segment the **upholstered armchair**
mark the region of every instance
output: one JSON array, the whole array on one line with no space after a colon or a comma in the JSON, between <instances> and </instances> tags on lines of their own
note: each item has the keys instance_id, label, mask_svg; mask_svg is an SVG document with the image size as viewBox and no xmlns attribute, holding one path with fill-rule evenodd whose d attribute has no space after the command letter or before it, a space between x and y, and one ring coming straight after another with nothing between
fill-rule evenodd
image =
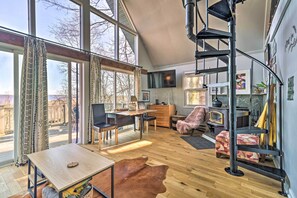
<instances>
[{"instance_id":1,"label":"upholstered armchair","mask_svg":"<svg viewBox=\"0 0 297 198\"><path fill-rule=\"evenodd\" d=\"M208 117L206 108L198 106L196 106L193 111L189 114L185 120L178 120L178 121L176 125L177 131L182 134L189 134L189 133L193 134L193 131L198 128L199 128L199 126L206 123Z\"/></svg>"}]
</instances>

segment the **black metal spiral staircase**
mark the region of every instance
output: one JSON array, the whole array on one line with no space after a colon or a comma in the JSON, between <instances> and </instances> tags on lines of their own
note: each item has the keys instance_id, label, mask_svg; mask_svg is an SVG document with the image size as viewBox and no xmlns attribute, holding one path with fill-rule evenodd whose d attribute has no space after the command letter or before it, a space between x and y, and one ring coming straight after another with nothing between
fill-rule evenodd
<instances>
[{"instance_id":1,"label":"black metal spiral staircase","mask_svg":"<svg viewBox=\"0 0 297 198\"><path fill-rule=\"evenodd\" d=\"M284 186L286 174L283 168L282 132L282 88L283 84L282 81L274 71L268 66L260 61L236 48L236 4L240 3L244 3L245 0L221 0L210 6L208 4L208 0L204 0L205 4L206 20L205 23L199 12L199 0L183 0L183 4L186 10L186 28L188 38L194 42L196 46L195 56L196 60L196 74L217 74L221 72L227 72L227 76L228 82L224 83L217 83L216 87L224 86L228 86L229 104L229 114L230 152L230 167L225 169L229 174L237 176L244 176L243 172L238 169L238 166L240 166L266 176L277 180L281 182L281 189L280 194L286 196ZM251 60L251 74L253 71L254 63L259 65L268 71L268 87L267 100L268 104L274 99L270 97L270 84L275 81L278 85L278 106L277 110L278 112L279 144L278 148L270 146L268 143L270 130L270 108L268 111L267 129L262 129L251 126L251 120L248 128L236 128L236 57L236 53L239 53ZM270 155L279 158L279 168L275 168L248 162L237 159L237 150L256 152L256 153ZM265 145L261 146L237 145L237 134L250 134L265 135ZM208 20L209 14L228 23L229 32L208 28ZM217 68L205 68L205 58L217 58ZM208 43L206 41L212 39L218 39L218 47L217 49ZM219 47L220 41L229 47L227 50L220 50ZM199 18L203 25L203 29L198 32L198 22ZM199 68L198 60L202 60L204 60L204 65L202 69ZM219 67L218 65L219 60L228 65L224 67ZM250 114L251 116L252 102L252 92L250 95ZM193 33L194 25L194 19L195 23L196 34ZM199 45L203 50L199 51ZM228 38L228 42L224 41Z\"/></svg>"}]
</instances>

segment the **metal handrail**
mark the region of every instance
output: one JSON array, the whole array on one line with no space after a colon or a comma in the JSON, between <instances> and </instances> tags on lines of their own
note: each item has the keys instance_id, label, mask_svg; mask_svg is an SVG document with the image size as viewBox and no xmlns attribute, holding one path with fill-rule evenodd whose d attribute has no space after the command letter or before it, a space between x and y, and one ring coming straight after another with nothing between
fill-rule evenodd
<instances>
[{"instance_id":1,"label":"metal handrail","mask_svg":"<svg viewBox=\"0 0 297 198\"><path fill-rule=\"evenodd\" d=\"M257 59L238 49L236 47L236 51L250 59L251 59L256 62L274 76L281 86L282 84L283 86L283 82L282 81L276 73L264 63ZM221 42L227 45L229 44L225 41L221 39L220 40Z\"/></svg>"}]
</instances>

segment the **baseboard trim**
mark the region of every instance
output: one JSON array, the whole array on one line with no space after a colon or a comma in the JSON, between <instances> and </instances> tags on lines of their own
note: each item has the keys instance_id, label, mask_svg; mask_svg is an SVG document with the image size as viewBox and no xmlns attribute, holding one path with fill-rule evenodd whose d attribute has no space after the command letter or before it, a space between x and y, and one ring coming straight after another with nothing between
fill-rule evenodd
<instances>
[{"instance_id":1,"label":"baseboard trim","mask_svg":"<svg viewBox=\"0 0 297 198\"><path fill-rule=\"evenodd\" d=\"M215 139L212 138L203 134L202 135L203 138L208 140L209 141L213 143L215 143Z\"/></svg>"}]
</instances>

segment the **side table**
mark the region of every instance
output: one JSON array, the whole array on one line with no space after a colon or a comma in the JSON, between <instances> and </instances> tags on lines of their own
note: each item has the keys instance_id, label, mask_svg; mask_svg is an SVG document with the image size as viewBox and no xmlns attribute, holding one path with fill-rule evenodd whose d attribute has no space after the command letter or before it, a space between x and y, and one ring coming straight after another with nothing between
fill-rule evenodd
<instances>
[{"instance_id":1,"label":"side table","mask_svg":"<svg viewBox=\"0 0 297 198\"><path fill-rule=\"evenodd\" d=\"M180 120L185 120L186 116L182 115L172 115L170 118L170 128L174 130L177 130L176 125L177 121Z\"/></svg>"}]
</instances>

